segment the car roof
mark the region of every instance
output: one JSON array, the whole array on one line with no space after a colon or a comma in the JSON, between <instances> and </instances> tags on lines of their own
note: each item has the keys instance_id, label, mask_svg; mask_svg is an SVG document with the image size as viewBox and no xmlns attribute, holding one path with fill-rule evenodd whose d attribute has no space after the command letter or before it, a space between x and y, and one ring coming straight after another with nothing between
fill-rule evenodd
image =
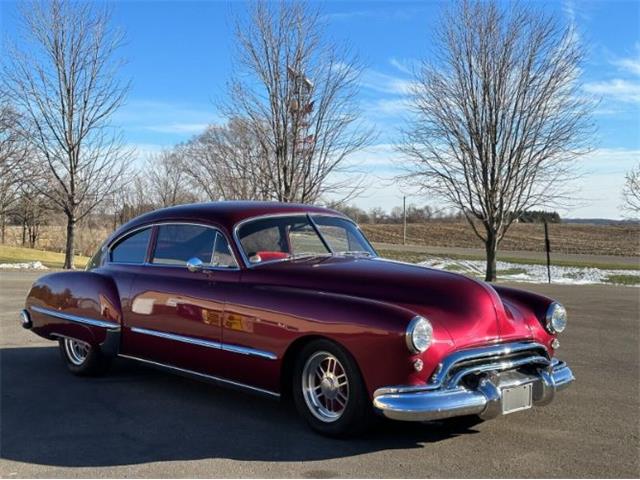
<instances>
[{"instance_id":1,"label":"car roof","mask_svg":"<svg viewBox=\"0 0 640 480\"><path fill-rule=\"evenodd\" d=\"M303 204L263 201L218 201L214 202L187 204L155 210L137 217L118 228L110 238L118 237L129 230L148 224L171 221L202 223L213 223L226 228L230 233L236 224L250 218L271 215L303 213L328 214L347 218L341 213L331 209Z\"/></svg>"}]
</instances>

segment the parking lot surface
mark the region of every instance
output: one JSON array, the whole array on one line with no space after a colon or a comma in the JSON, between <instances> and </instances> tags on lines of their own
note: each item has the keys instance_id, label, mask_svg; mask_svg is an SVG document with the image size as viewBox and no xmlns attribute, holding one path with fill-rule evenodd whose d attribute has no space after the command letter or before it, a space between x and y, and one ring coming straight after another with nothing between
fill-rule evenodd
<instances>
[{"instance_id":1,"label":"parking lot surface","mask_svg":"<svg viewBox=\"0 0 640 480\"><path fill-rule=\"evenodd\" d=\"M315 435L300 421L291 406L190 380L118 359L109 375L99 378L77 378L66 372L58 355L57 346L19 327L17 315L30 284L40 273L0 272L0 476L4 478L32 476L47 477L356 477L638 477L640 473L640 338L640 289L633 287L521 285L564 302L570 314L568 330L562 337L558 355L570 364L578 380L549 406L512 414L484 423L466 426L453 421L413 424L384 421L364 437L348 440L334 440Z\"/></svg>"}]
</instances>

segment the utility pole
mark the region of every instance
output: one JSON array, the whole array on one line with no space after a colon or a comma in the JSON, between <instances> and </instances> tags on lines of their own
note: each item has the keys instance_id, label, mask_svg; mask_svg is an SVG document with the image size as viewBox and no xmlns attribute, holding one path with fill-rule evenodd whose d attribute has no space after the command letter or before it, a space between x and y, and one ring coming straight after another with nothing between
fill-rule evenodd
<instances>
[{"instance_id":1,"label":"utility pole","mask_svg":"<svg viewBox=\"0 0 640 480\"><path fill-rule=\"evenodd\" d=\"M406 196L403 196L403 245L406 245L407 223L406 216Z\"/></svg>"}]
</instances>

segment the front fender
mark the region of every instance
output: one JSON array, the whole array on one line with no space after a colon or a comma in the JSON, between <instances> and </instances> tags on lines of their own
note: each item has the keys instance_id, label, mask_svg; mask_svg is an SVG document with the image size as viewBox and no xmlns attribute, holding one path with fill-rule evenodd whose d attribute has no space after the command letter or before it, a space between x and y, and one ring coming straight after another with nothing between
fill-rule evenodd
<instances>
[{"instance_id":1,"label":"front fender","mask_svg":"<svg viewBox=\"0 0 640 480\"><path fill-rule=\"evenodd\" d=\"M554 350L551 344L555 336L549 333L544 326L546 312L553 300L545 296L535 293L515 288L502 286L494 286L504 303L512 309L516 309L522 317L526 320L535 341L546 346L552 355Z\"/></svg>"},{"instance_id":2,"label":"front fender","mask_svg":"<svg viewBox=\"0 0 640 480\"><path fill-rule=\"evenodd\" d=\"M330 339L347 349L355 359L361 371L369 393L384 385L423 382L427 367L420 378L416 378L413 362L417 357L412 355L407 348L405 338L406 326L417 313L406 308L388 303L346 295L286 287L270 287L247 284L241 298L231 298L225 314L226 318L238 318L233 322L227 321L223 333L224 343L247 345L250 341L251 347L275 353L280 362L266 363L265 369L271 366L279 371L260 372L263 379L270 377L266 388L278 389L280 381L281 361L293 343L307 337L322 337ZM245 372L239 368L236 373L242 376ZM435 344L441 339L435 338ZM450 343L447 335L446 344Z\"/></svg>"}]
</instances>

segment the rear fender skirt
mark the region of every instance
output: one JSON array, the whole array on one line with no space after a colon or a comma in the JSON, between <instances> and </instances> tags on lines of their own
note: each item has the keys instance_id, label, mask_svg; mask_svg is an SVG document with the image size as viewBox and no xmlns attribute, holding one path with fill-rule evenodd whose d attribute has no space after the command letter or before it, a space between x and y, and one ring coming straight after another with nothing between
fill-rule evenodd
<instances>
[{"instance_id":1,"label":"rear fender skirt","mask_svg":"<svg viewBox=\"0 0 640 480\"><path fill-rule=\"evenodd\" d=\"M120 324L115 322L78 315L72 314L43 307L33 306L30 309L31 313L39 314L49 318L62 321L58 323L56 327L50 327L47 337L52 338L74 338L80 340L87 341L92 344L98 344L101 350L105 355L114 356L118 354L121 334L121 328ZM102 341L97 340L99 337Z\"/></svg>"},{"instance_id":2,"label":"rear fender skirt","mask_svg":"<svg viewBox=\"0 0 640 480\"><path fill-rule=\"evenodd\" d=\"M25 302L25 307L32 321L32 332L47 339L56 339L62 336L77 339L98 346L108 355L116 355L119 349L122 320L122 311L118 287L114 278L94 271L67 271L48 274L41 277L33 284Z\"/></svg>"}]
</instances>

